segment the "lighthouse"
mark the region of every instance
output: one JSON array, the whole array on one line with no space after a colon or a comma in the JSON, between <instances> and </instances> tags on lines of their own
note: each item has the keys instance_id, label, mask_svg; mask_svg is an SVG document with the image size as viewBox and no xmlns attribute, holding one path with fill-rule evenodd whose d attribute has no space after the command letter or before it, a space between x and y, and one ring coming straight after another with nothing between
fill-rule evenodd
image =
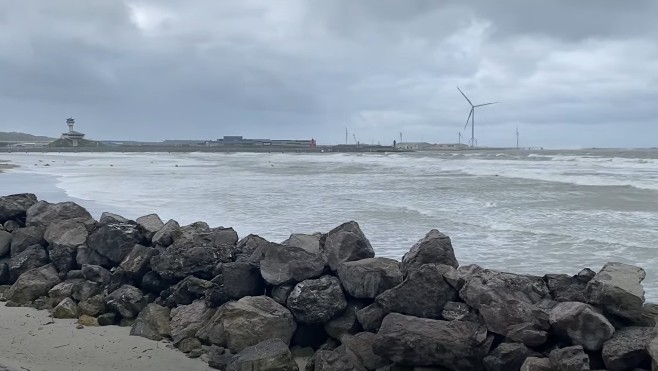
<instances>
[{"instance_id":1,"label":"lighthouse","mask_svg":"<svg viewBox=\"0 0 658 371\"><path fill-rule=\"evenodd\" d=\"M74 130L75 120L71 117L66 120L66 121L68 128L68 132L62 134L61 138L64 139L68 140L71 142L71 146L76 147L79 145L79 140L85 139L84 138L85 134Z\"/></svg>"}]
</instances>

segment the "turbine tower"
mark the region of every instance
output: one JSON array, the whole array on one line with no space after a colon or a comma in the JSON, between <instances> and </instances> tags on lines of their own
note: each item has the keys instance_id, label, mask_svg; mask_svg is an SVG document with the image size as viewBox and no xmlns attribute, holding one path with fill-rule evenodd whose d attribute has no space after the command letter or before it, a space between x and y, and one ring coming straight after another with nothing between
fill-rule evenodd
<instances>
[{"instance_id":1,"label":"turbine tower","mask_svg":"<svg viewBox=\"0 0 658 371\"><path fill-rule=\"evenodd\" d=\"M471 107L467 121L465 127L465 130L468 126L470 120L471 126L471 137L469 141L470 143L470 147L477 147L477 140L475 139L474 120L475 112L475 108L495 104L500 102L491 102L482 104L474 105L467 96L463 93L459 87L457 88L461 94L467 101Z\"/></svg>"}]
</instances>

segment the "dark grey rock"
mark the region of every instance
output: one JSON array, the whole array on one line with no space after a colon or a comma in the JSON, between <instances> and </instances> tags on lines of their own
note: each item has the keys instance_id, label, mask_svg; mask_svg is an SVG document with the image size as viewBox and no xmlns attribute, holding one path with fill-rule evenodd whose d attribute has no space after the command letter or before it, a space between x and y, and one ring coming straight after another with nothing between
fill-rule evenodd
<instances>
[{"instance_id":1,"label":"dark grey rock","mask_svg":"<svg viewBox=\"0 0 658 371\"><path fill-rule=\"evenodd\" d=\"M238 240L237 233L231 228L225 228L221 227L215 228L209 228L207 224L202 222L198 222L187 226L180 227L172 232L173 245L180 248L205 247L214 247L218 248L224 246L233 246L232 253Z\"/></svg>"},{"instance_id":2,"label":"dark grey rock","mask_svg":"<svg viewBox=\"0 0 658 371\"><path fill-rule=\"evenodd\" d=\"M279 304L286 305L288 296L292 291L296 285L293 283L287 283L281 285L275 286L271 288L270 296Z\"/></svg>"},{"instance_id":3,"label":"dark grey rock","mask_svg":"<svg viewBox=\"0 0 658 371\"><path fill-rule=\"evenodd\" d=\"M223 245L219 247L205 246L179 246L175 243L163 252L151 258L151 269L167 280L181 279L186 277L192 275L205 279L213 279L212 273L218 263L223 263L230 262L233 255L233 251L234 247L227 245Z\"/></svg>"},{"instance_id":4,"label":"dark grey rock","mask_svg":"<svg viewBox=\"0 0 658 371\"><path fill-rule=\"evenodd\" d=\"M135 282L131 279L121 267L116 267L112 272L110 277L110 281L107 287L108 292L112 292L116 290L123 285L128 285L135 286Z\"/></svg>"},{"instance_id":5,"label":"dark grey rock","mask_svg":"<svg viewBox=\"0 0 658 371\"><path fill-rule=\"evenodd\" d=\"M170 287L170 282L164 279L157 273L153 271L149 271L142 277L140 288L148 292L151 292L159 295L163 291Z\"/></svg>"},{"instance_id":6,"label":"dark grey rock","mask_svg":"<svg viewBox=\"0 0 658 371\"><path fill-rule=\"evenodd\" d=\"M367 306L362 309L358 310L356 314L359 322L365 331L374 332L378 331L384 318L388 313L388 312L377 303L374 303L368 306Z\"/></svg>"},{"instance_id":7,"label":"dark grey rock","mask_svg":"<svg viewBox=\"0 0 658 371\"><path fill-rule=\"evenodd\" d=\"M20 228L12 232L12 240L10 249L10 253L12 257L13 257L19 254L29 247L34 245L38 245L45 246L46 242L43 237L45 229L44 227L34 226L29 226L31 227Z\"/></svg>"},{"instance_id":8,"label":"dark grey rock","mask_svg":"<svg viewBox=\"0 0 658 371\"><path fill-rule=\"evenodd\" d=\"M363 330L357 318L357 312L365 307L364 306L363 302L351 300L347 304L345 311L339 316L331 320L324 324L324 329L328 335L337 340L341 339L343 335L352 335L360 332Z\"/></svg>"},{"instance_id":9,"label":"dark grey rock","mask_svg":"<svg viewBox=\"0 0 658 371\"><path fill-rule=\"evenodd\" d=\"M272 244L266 249L264 258L260 262L260 269L261 275L268 284L273 285L280 285L286 283L299 282L306 279L318 277L323 273L325 264L323 258L318 254L307 251L300 247Z\"/></svg>"},{"instance_id":10,"label":"dark grey rock","mask_svg":"<svg viewBox=\"0 0 658 371\"><path fill-rule=\"evenodd\" d=\"M130 335L145 337L151 340L159 340L171 336L170 313L170 309L166 307L155 304L148 304L138 315L130 331Z\"/></svg>"},{"instance_id":11,"label":"dark grey rock","mask_svg":"<svg viewBox=\"0 0 658 371\"><path fill-rule=\"evenodd\" d=\"M3 229L4 227L5 231L10 232L10 233L18 229L23 227L25 225L13 220L8 220L10 221L6 221L3 225Z\"/></svg>"},{"instance_id":12,"label":"dark grey rock","mask_svg":"<svg viewBox=\"0 0 658 371\"><path fill-rule=\"evenodd\" d=\"M108 326L115 325L117 322L117 314L115 313L105 313L98 316L97 321L100 327L101 326Z\"/></svg>"},{"instance_id":13,"label":"dark grey rock","mask_svg":"<svg viewBox=\"0 0 658 371\"><path fill-rule=\"evenodd\" d=\"M53 310L53 318L68 319L78 318L79 309L77 305L73 299L67 297L60 302Z\"/></svg>"},{"instance_id":14,"label":"dark grey rock","mask_svg":"<svg viewBox=\"0 0 658 371\"><path fill-rule=\"evenodd\" d=\"M44 201L40 201L32 206L26 211L26 224L46 227L50 224L55 222L74 219L83 219L87 220L92 218L88 211L82 207L72 202L50 203Z\"/></svg>"},{"instance_id":15,"label":"dark grey rock","mask_svg":"<svg viewBox=\"0 0 658 371\"><path fill-rule=\"evenodd\" d=\"M147 241L151 241L155 234L163 228L164 224L160 218L157 214L151 214L140 217L136 221L140 230Z\"/></svg>"},{"instance_id":16,"label":"dark grey rock","mask_svg":"<svg viewBox=\"0 0 658 371\"><path fill-rule=\"evenodd\" d=\"M150 261L153 256L157 254L157 250L153 248L137 244L133 246L131 251L120 264L120 268L130 277L139 281L150 268Z\"/></svg>"},{"instance_id":17,"label":"dark grey rock","mask_svg":"<svg viewBox=\"0 0 658 371\"><path fill-rule=\"evenodd\" d=\"M483 359L484 368L488 371L519 371L526 358L532 353L524 344L518 343L501 343Z\"/></svg>"},{"instance_id":18,"label":"dark grey rock","mask_svg":"<svg viewBox=\"0 0 658 371\"><path fill-rule=\"evenodd\" d=\"M186 338L181 341L177 346L178 350L184 353L189 353L195 350L203 348L202 347L202 345L200 341L196 338Z\"/></svg>"},{"instance_id":19,"label":"dark grey rock","mask_svg":"<svg viewBox=\"0 0 658 371\"><path fill-rule=\"evenodd\" d=\"M9 300L19 304L25 304L47 294L49 290L60 282L57 272L53 265L49 264L44 266L32 269L20 275L15 283L4 293L4 297Z\"/></svg>"},{"instance_id":20,"label":"dark grey rock","mask_svg":"<svg viewBox=\"0 0 658 371\"><path fill-rule=\"evenodd\" d=\"M352 261L343 263L338 266L338 276L343 287L347 293L353 297L362 299L369 298L373 299L382 293L402 283L403 278L397 261L386 258L369 258L356 261Z\"/></svg>"},{"instance_id":21,"label":"dark grey rock","mask_svg":"<svg viewBox=\"0 0 658 371\"><path fill-rule=\"evenodd\" d=\"M133 223L135 222L131 220L124 217L120 215L108 212L103 212L99 220L99 223L104 224L126 223Z\"/></svg>"},{"instance_id":22,"label":"dark grey rock","mask_svg":"<svg viewBox=\"0 0 658 371\"><path fill-rule=\"evenodd\" d=\"M366 369L371 370L386 366L389 362L373 352L373 345L375 344L377 337L374 333L366 332L362 332L354 335L346 335L341 338L342 346L348 354L353 355Z\"/></svg>"},{"instance_id":23,"label":"dark grey rock","mask_svg":"<svg viewBox=\"0 0 658 371\"><path fill-rule=\"evenodd\" d=\"M210 281L215 284L205 292L208 305L212 307L216 307L230 300L237 300L247 296L259 296L264 294L265 290L265 283L260 274L260 269L256 263L247 261L239 262L223 263L219 265L216 271L218 275Z\"/></svg>"},{"instance_id":24,"label":"dark grey rock","mask_svg":"<svg viewBox=\"0 0 658 371\"><path fill-rule=\"evenodd\" d=\"M229 302L221 306L212 318L195 335L203 342L227 347L232 352L238 352L249 346L255 345L262 341L276 338L281 339L284 343L289 344L297 326L290 311L265 295L256 297L246 297L234 302Z\"/></svg>"},{"instance_id":25,"label":"dark grey rock","mask_svg":"<svg viewBox=\"0 0 658 371\"><path fill-rule=\"evenodd\" d=\"M237 242L236 249L236 254L241 255L251 256L255 251L262 251L263 255L270 242L263 238L257 235L250 234ZM260 259L255 259L253 260L260 261Z\"/></svg>"},{"instance_id":26,"label":"dark grey rock","mask_svg":"<svg viewBox=\"0 0 658 371\"><path fill-rule=\"evenodd\" d=\"M143 237L135 223L117 223L105 224L101 223L97 227L89 236L87 242L87 246L98 253L98 254L107 258L113 263L118 264L130 253L135 245L143 243Z\"/></svg>"},{"instance_id":27,"label":"dark grey rock","mask_svg":"<svg viewBox=\"0 0 658 371\"><path fill-rule=\"evenodd\" d=\"M170 246L173 242L172 233L181 226L174 220L170 220L165 223L163 227L158 230L153 236L151 240L154 245L159 245L165 247Z\"/></svg>"},{"instance_id":28,"label":"dark grey rock","mask_svg":"<svg viewBox=\"0 0 658 371\"><path fill-rule=\"evenodd\" d=\"M615 330L612 324L597 310L590 305L578 302L564 302L559 304L550 311L550 325L555 333L569 340L575 345L582 345L585 350L592 351L599 351L603 346L604 342L611 338Z\"/></svg>"},{"instance_id":29,"label":"dark grey rock","mask_svg":"<svg viewBox=\"0 0 658 371\"><path fill-rule=\"evenodd\" d=\"M451 302L446 303L443 309L441 316L444 319L450 321L463 321L478 322L479 318L477 313L470 307L466 303L458 302Z\"/></svg>"},{"instance_id":30,"label":"dark grey rock","mask_svg":"<svg viewBox=\"0 0 658 371\"><path fill-rule=\"evenodd\" d=\"M82 270L71 270L67 272L65 280L73 279L83 279L83 277Z\"/></svg>"},{"instance_id":31,"label":"dark grey rock","mask_svg":"<svg viewBox=\"0 0 658 371\"><path fill-rule=\"evenodd\" d=\"M81 280L74 285L72 290L71 297L78 301L83 301L96 295L100 294L103 290L102 285L98 283L85 280Z\"/></svg>"},{"instance_id":32,"label":"dark grey rock","mask_svg":"<svg viewBox=\"0 0 658 371\"><path fill-rule=\"evenodd\" d=\"M164 304L170 307L174 307L178 305L187 305L202 297L206 291L211 289L214 285L212 282L192 276L188 276L177 284L166 290L161 295L164 299Z\"/></svg>"},{"instance_id":33,"label":"dark grey rock","mask_svg":"<svg viewBox=\"0 0 658 371\"><path fill-rule=\"evenodd\" d=\"M195 337L196 334L202 327L206 323L212 318L215 313L215 308L208 308L203 300L198 300L189 305L181 305L171 310L171 320L170 324L171 330L171 336L175 344L177 344L186 338L190 338Z\"/></svg>"},{"instance_id":34,"label":"dark grey rock","mask_svg":"<svg viewBox=\"0 0 658 371\"><path fill-rule=\"evenodd\" d=\"M297 321L306 324L319 324L324 323L339 315L345 310L347 303L338 279L332 276L324 276L318 279L310 279L298 283L290 294L287 300L287 306L293 314Z\"/></svg>"},{"instance_id":35,"label":"dark grey rock","mask_svg":"<svg viewBox=\"0 0 658 371\"><path fill-rule=\"evenodd\" d=\"M394 312L424 318L430 318L437 319L441 318L442 312L446 303L457 299L458 295L457 291L449 284L445 280L435 265L431 264L426 264L416 269L412 270L407 278L399 285L383 293L376 298L376 302L387 312Z\"/></svg>"},{"instance_id":36,"label":"dark grey rock","mask_svg":"<svg viewBox=\"0 0 658 371\"><path fill-rule=\"evenodd\" d=\"M346 352L335 350L321 350L316 352L309 362L307 366L306 370L327 371L364 371L366 370L353 355L351 355Z\"/></svg>"},{"instance_id":37,"label":"dark grey rock","mask_svg":"<svg viewBox=\"0 0 658 371\"><path fill-rule=\"evenodd\" d=\"M528 357L524 362L521 367L520 371L554 371L552 367L549 359L547 358Z\"/></svg>"},{"instance_id":38,"label":"dark grey rock","mask_svg":"<svg viewBox=\"0 0 658 371\"><path fill-rule=\"evenodd\" d=\"M374 251L369 241L365 236L356 222L350 221L335 228L329 232L320 247L321 253L330 268L335 271L341 263L369 258L373 258L375 255Z\"/></svg>"},{"instance_id":39,"label":"dark grey rock","mask_svg":"<svg viewBox=\"0 0 658 371\"><path fill-rule=\"evenodd\" d=\"M84 300L79 302L78 305L81 314L85 314L93 317L97 317L102 314L106 312L105 295L99 294L88 298Z\"/></svg>"},{"instance_id":40,"label":"dark grey rock","mask_svg":"<svg viewBox=\"0 0 658 371\"><path fill-rule=\"evenodd\" d=\"M605 312L623 318L631 320L636 320L642 318L642 309L644 301L644 291L641 284L646 275L645 271L641 268L621 263L607 263L597 275L592 280L588 282L586 290L586 296L589 303L596 306Z\"/></svg>"},{"instance_id":41,"label":"dark grey rock","mask_svg":"<svg viewBox=\"0 0 658 371\"><path fill-rule=\"evenodd\" d=\"M269 339L255 345L245 348L231 359L226 368L227 371L257 370L262 371L298 371L298 367L286 343L279 339Z\"/></svg>"},{"instance_id":42,"label":"dark grey rock","mask_svg":"<svg viewBox=\"0 0 658 371\"><path fill-rule=\"evenodd\" d=\"M135 318L146 305L142 292L136 287L128 285L124 285L108 295L105 300L107 308L119 314L124 318L130 319Z\"/></svg>"},{"instance_id":43,"label":"dark grey rock","mask_svg":"<svg viewBox=\"0 0 658 371\"><path fill-rule=\"evenodd\" d=\"M13 238L11 233L7 232L8 231L1 230L0 233L0 258L7 256L10 253L11 249L11 243Z\"/></svg>"},{"instance_id":44,"label":"dark grey rock","mask_svg":"<svg viewBox=\"0 0 658 371\"><path fill-rule=\"evenodd\" d=\"M81 270L84 278L89 281L98 283L102 285L106 285L109 284L111 277L111 273L103 267L96 265L83 265Z\"/></svg>"},{"instance_id":45,"label":"dark grey rock","mask_svg":"<svg viewBox=\"0 0 658 371\"><path fill-rule=\"evenodd\" d=\"M4 285L10 282L10 280L9 265L3 262L1 263L0 264L0 285Z\"/></svg>"},{"instance_id":46,"label":"dark grey rock","mask_svg":"<svg viewBox=\"0 0 658 371\"><path fill-rule=\"evenodd\" d=\"M76 260L77 266L81 266L86 264L91 265L98 265L109 268L115 265L107 258L101 255L95 251L91 249L86 246L81 246L77 248Z\"/></svg>"},{"instance_id":47,"label":"dark grey rock","mask_svg":"<svg viewBox=\"0 0 658 371\"><path fill-rule=\"evenodd\" d=\"M210 347L208 358L208 363L209 367L223 371L226 371L226 368L234 356L227 350L225 348L214 345Z\"/></svg>"},{"instance_id":48,"label":"dark grey rock","mask_svg":"<svg viewBox=\"0 0 658 371\"><path fill-rule=\"evenodd\" d=\"M610 340L606 341L603 346L602 353L604 363L607 369L611 371L617 371L630 370L636 368L649 368L651 364L651 358L648 349L651 341L656 335L655 329L650 327L626 327L616 331Z\"/></svg>"},{"instance_id":49,"label":"dark grey rock","mask_svg":"<svg viewBox=\"0 0 658 371\"><path fill-rule=\"evenodd\" d=\"M11 220L25 220L28 209L38 202L36 195L29 193L24 193L22 194L17 194L0 197L0 224L4 223Z\"/></svg>"},{"instance_id":50,"label":"dark grey rock","mask_svg":"<svg viewBox=\"0 0 658 371\"><path fill-rule=\"evenodd\" d=\"M10 280L14 281L22 274L29 270L43 266L49 263L49 259L48 254L43 246L37 244L28 247L20 253L12 256L9 265Z\"/></svg>"},{"instance_id":51,"label":"dark grey rock","mask_svg":"<svg viewBox=\"0 0 658 371\"><path fill-rule=\"evenodd\" d=\"M551 366L554 371L573 371L590 370L589 357L584 351L582 346L578 345L550 351L549 358Z\"/></svg>"},{"instance_id":52,"label":"dark grey rock","mask_svg":"<svg viewBox=\"0 0 658 371\"><path fill-rule=\"evenodd\" d=\"M292 246L302 248L307 251L313 253L320 254L320 250L321 240L320 236L316 235L300 234L291 234L289 238L280 243L286 246Z\"/></svg>"},{"instance_id":53,"label":"dark grey rock","mask_svg":"<svg viewBox=\"0 0 658 371\"><path fill-rule=\"evenodd\" d=\"M435 264L443 264L457 268L459 265L454 253L450 238L434 228L427 233L425 237L417 242L403 257L401 265L401 269L405 277L410 271L421 267L422 265L430 263Z\"/></svg>"},{"instance_id":54,"label":"dark grey rock","mask_svg":"<svg viewBox=\"0 0 658 371\"><path fill-rule=\"evenodd\" d=\"M430 365L440 366L448 370L481 370L483 357L488 353L493 340L493 336L488 336L486 328L476 323L456 321L445 321L419 318L395 313L386 316L376 337L373 347L374 353L393 362L419 366Z\"/></svg>"},{"instance_id":55,"label":"dark grey rock","mask_svg":"<svg viewBox=\"0 0 658 371\"><path fill-rule=\"evenodd\" d=\"M576 276L569 276L565 274L549 274L544 276L544 280L545 280L552 296L554 300L561 302L586 302L585 293L587 282L583 282L582 277Z\"/></svg>"},{"instance_id":56,"label":"dark grey rock","mask_svg":"<svg viewBox=\"0 0 658 371\"><path fill-rule=\"evenodd\" d=\"M78 247L85 245L87 239L89 234L87 227L94 221L90 219L72 219L68 220L57 221L50 224L45 231L44 238L48 243L48 247L50 258L57 269L61 272L67 272L76 267L76 256L78 251Z\"/></svg>"},{"instance_id":57,"label":"dark grey rock","mask_svg":"<svg viewBox=\"0 0 658 371\"><path fill-rule=\"evenodd\" d=\"M74 287L79 283L83 281L82 279L68 279L64 281L57 284L48 291L48 296L52 298L57 302L59 302L68 297L72 297Z\"/></svg>"}]
</instances>

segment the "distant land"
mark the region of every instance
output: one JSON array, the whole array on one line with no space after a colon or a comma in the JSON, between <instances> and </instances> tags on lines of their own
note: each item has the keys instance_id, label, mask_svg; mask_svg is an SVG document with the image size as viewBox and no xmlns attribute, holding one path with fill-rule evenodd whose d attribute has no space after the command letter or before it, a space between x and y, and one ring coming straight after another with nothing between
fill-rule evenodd
<instances>
[{"instance_id":1,"label":"distant land","mask_svg":"<svg viewBox=\"0 0 658 371\"><path fill-rule=\"evenodd\" d=\"M30 134L18 132L0 132L0 142L51 142L57 139L44 136L38 136Z\"/></svg>"}]
</instances>

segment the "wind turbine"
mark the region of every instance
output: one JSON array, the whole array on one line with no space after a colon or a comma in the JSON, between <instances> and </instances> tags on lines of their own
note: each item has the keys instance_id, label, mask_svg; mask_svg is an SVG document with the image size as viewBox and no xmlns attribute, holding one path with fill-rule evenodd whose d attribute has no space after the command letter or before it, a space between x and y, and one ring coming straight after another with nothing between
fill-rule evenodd
<instances>
[{"instance_id":1,"label":"wind turbine","mask_svg":"<svg viewBox=\"0 0 658 371\"><path fill-rule=\"evenodd\" d=\"M518 125L516 128L516 147L518 151L519 148L519 134Z\"/></svg>"},{"instance_id":2,"label":"wind turbine","mask_svg":"<svg viewBox=\"0 0 658 371\"><path fill-rule=\"evenodd\" d=\"M466 129L469 125L469 121L471 121L471 137L469 141L471 147L477 147L477 142L475 138L474 129L474 124L475 108L495 104L500 102L491 102L482 104L474 105L467 96L463 93L459 87L457 88L461 94L467 101L471 107L471 109L464 128Z\"/></svg>"},{"instance_id":3,"label":"wind turbine","mask_svg":"<svg viewBox=\"0 0 658 371\"><path fill-rule=\"evenodd\" d=\"M463 136L462 135L460 131L458 134L458 144L461 144L461 140Z\"/></svg>"}]
</instances>

